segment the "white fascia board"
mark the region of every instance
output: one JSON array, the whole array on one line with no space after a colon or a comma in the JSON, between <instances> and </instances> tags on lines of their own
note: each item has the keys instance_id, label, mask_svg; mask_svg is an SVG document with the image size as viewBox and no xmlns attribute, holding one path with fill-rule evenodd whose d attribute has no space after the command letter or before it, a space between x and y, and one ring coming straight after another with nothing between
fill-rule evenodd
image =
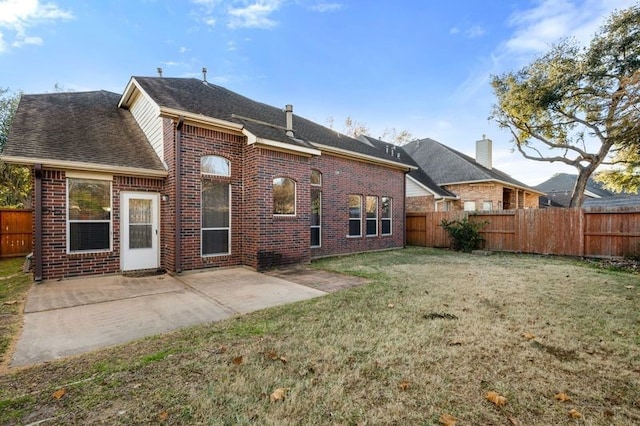
<instances>
[{"instance_id":1,"label":"white fascia board","mask_svg":"<svg viewBox=\"0 0 640 426\"><path fill-rule=\"evenodd\" d=\"M356 153L356 152L312 142L312 144L321 150L326 152L331 153L337 154L345 157L362 160L367 162L381 164L392 167L407 170L413 170L418 169L418 167L410 165L389 160L383 159L365 154Z\"/></svg>"},{"instance_id":2,"label":"white fascia board","mask_svg":"<svg viewBox=\"0 0 640 426\"><path fill-rule=\"evenodd\" d=\"M244 125L220 119L173 108L165 107L160 107L159 116L166 118L179 119L180 117L184 118L185 122L198 126L211 127L232 131L235 133L242 133Z\"/></svg>"},{"instance_id":3,"label":"white fascia board","mask_svg":"<svg viewBox=\"0 0 640 426\"><path fill-rule=\"evenodd\" d=\"M30 165L41 164L44 168L54 169L73 170L104 173L109 173L121 175L139 176L154 177L166 177L169 171L163 170L154 170L131 167L126 167L73 161L49 159L43 158L17 157L13 156L3 156L1 159L8 163L24 165Z\"/></svg>"},{"instance_id":4,"label":"white fascia board","mask_svg":"<svg viewBox=\"0 0 640 426\"><path fill-rule=\"evenodd\" d=\"M248 138L250 144L263 145L263 146L275 148L282 151L289 151L293 152L300 153L311 156L321 156L321 151L316 149L304 147L296 146L288 143L261 138L255 136L248 132L245 133L251 134L252 138Z\"/></svg>"}]
</instances>

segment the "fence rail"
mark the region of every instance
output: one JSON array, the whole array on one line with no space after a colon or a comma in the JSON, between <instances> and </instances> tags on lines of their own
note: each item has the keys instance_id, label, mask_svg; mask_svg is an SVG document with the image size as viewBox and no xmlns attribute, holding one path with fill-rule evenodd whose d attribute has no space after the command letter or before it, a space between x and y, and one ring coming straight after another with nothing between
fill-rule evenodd
<instances>
[{"instance_id":1,"label":"fence rail","mask_svg":"<svg viewBox=\"0 0 640 426\"><path fill-rule=\"evenodd\" d=\"M0 257L4 258L25 256L32 251L32 231L33 227L32 210L0 209Z\"/></svg>"},{"instance_id":2,"label":"fence rail","mask_svg":"<svg viewBox=\"0 0 640 426\"><path fill-rule=\"evenodd\" d=\"M439 224L444 220L460 220L466 216L472 221L487 222L480 232L485 240L486 250L591 257L619 257L640 255L640 207L628 207L624 208L556 209L524 209L468 213L460 211L423 213L407 213L407 245L434 247L450 247L449 236Z\"/></svg>"}]
</instances>

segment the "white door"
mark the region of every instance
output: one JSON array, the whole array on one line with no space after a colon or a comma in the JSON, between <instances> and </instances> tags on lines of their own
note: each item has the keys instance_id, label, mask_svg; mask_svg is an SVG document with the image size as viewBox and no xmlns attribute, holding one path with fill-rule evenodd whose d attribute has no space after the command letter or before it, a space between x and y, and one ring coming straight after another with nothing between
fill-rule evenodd
<instances>
[{"instance_id":1,"label":"white door","mask_svg":"<svg viewBox=\"0 0 640 426\"><path fill-rule=\"evenodd\" d=\"M122 192L121 198L121 271L131 270L159 268L159 231L158 194L150 193Z\"/></svg>"}]
</instances>

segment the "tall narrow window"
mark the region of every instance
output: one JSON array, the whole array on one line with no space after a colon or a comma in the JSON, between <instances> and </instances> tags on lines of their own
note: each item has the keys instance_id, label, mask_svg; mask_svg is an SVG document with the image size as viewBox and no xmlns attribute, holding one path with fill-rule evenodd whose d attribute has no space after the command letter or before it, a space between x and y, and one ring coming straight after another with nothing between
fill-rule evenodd
<instances>
[{"instance_id":1,"label":"tall narrow window","mask_svg":"<svg viewBox=\"0 0 640 426\"><path fill-rule=\"evenodd\" d=\"M280 177L273 179L273 211L274 215L296 215L296 185L295 181L289 178Z\"/></svg>"},{"instance_id":2,"label":"tall narrow window","mask_svg":"<svg viewBox=\"0 0 640 426\"><path fill-rule=\"evenodd\" d=\"M349 195L349 233L348 235L353 237L362 235L362 195Z\"/></svg>"},{"instance_id":3,"label":"tall narrow window","mask_svg":"<svg viewBox=\"0 0 640 426\"><path fill-rule=\"evenodd\" d=\"M381 235L392 235L392 197L381 197Z\"/></svg>"},{"instance_id":4,"label":"tall narrow window","mask_svg":"<svg viewBox=\"0 0 640 426\"><path fill-rule=\"evenodd\" d=\"M202 180L202 198L201 204L202 224L201 235L202 255L204 256L229 254L230 242L230 185L225 182L218 182L206 179Z\"/></svg>"},{"instance_id":5,"label":"tall narrow window","mask_svg":"<svg viewBox=\"0 0 640 426\"><path fill-rule=\"evenodd\" d=\"M321 189L322 181L322 176L320 172L316 170L312 170L310 179L311 187L310 195L311 199L311 222L310 231L311 247L321 247L321 227L322 205L322 193Z\"/></svg>"},{"instance_id":6,"label":"tall narrow window","mask_svg":"<svg viewBox=\"0 0 640 426\"><path fill-rule=\"evenodd\" d=\"M374 196L366 196L366 236L376 236L378 232L378 197Z\"/></svg>"},{"instance_id":7,"label":"tall narrow window","mask_svg":"<svg viewBox=\"0 0 640 426\"><path fill-rule=\"evenodd\" d=\"M68 252L97 251L107 251L111 249L111 181L101 180L70 178L67 181L67 195L68 223L67 230Z\"/></svg>"}]
</instances>

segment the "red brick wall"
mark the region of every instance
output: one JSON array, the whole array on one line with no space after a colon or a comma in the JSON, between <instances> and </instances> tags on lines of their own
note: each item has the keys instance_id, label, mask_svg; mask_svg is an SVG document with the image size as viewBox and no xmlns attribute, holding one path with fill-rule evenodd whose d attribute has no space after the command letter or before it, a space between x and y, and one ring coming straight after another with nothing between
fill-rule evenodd
<instances>
[{"instance_id":1,"label":"red brick wall","mask_svg":"<svg viewBox=\"0 0 640 426\"><path fill-rule=\"evenodd\" d=\"M120 192L125 191L143 191L160 192L163 184L163 180L120 176L114 176L112 184L112 251L97 253L79 253L67 254L67 245L66 176L64 171L54 170L44 170L42 181L42 252L43 279L55 279L65 277L114 273L120 271L120 208Z\"/></svg>"},{"instance_id":2,"label":"red brick wall","mask_svg":"<svg viewBox=\"0 0 640 426\"><path fill-rule=\"evenodd\" d=\"M311 159L311 168L319 170L322 174L322 247L311 249L314 257L400 247L404 246L404 223L405 217L404 194L404 172L363 162L359 162L323 153L322 155ZM366 237L364 228L361 237L347 237L349 216L348 207L348 198L349 194L359 194L364 198L368 195L379 197L378 206L378 222L381 215L380 208L382 196L393 197L392 222L392 236L380 236L380 223L378 227L378 236ZM363 208L363 228L365 221ZM309 244L308 232L306 240Z\"/></svg>"},{"instance_id":3,"label":"red brick wall","mask_svg":"<svg viewBox=\"0 0 640 426\"><path fill-rule=\"evenodd\" d=\"M297 263L305 263L310 261L310 174L309 159L303 156L260 148L248 144L245 149L245 177L244 230L243 234L245 241L244 263L259 270L279 265ZM273 214L273 178L286 177L296 181L296 216L281 216Z\"/></svg>"},{"instance_id":4,"label":"red brick wall","mask_svg":"<svg viewBox=\"0 0 640 426\"><path fill-rule=\"evenodd\" d=\"M407 202L407 212L415 213L420 212L431 212L435 211L435 200L433 195L426 196L421 196L407 197L406 204Z\"/></svg>"},{"instance_id":5,"label":"red brick wall","mask_svg":"<svg viewBox=\"0 0 640 426\"><path fill-rule=\"evenodd\" d=\"M181 152L182 167L181 180L182 194L180 202L182 215L181 226L181 264L182 270L238 265L242 263L242 228L241 224L243 180L242 151L246 137L188 125L184 125L182 129ZM201 256L201 194L203 178L231 184L231 255ZM201 156L214 155L226 158L230 161L231 177L202 177L200 167ZM170 211L171 219L165 231L169 240L175 241L175 176L172 172L165 189L169 198L165 208ZM174 136L173 132L165 132L165 159L171 171L175 171ZM175 246L169 256L171 265L175 268Z\"/></svg>"},{"instance_id":6,"label":"red brick wall","mask_svg":"<svg viewBox=\"0 0 640 426\"><path fill-rule=\"evenodd\" d=\"M503 192L504 186L497 183L480 183L476 184L471 184L449 185L445 188L461 197L454 204L452 210L462 210L464 207L464 201L472 201L476 203L476 210L481 210L484 201L492 201L492 210L499 210L503 208ZM526 193L511 187L510 209L521 208L538 208L538 196L531 193ZM524 197L524 202L521 198Z\"/></svg>"}]
</instances>

